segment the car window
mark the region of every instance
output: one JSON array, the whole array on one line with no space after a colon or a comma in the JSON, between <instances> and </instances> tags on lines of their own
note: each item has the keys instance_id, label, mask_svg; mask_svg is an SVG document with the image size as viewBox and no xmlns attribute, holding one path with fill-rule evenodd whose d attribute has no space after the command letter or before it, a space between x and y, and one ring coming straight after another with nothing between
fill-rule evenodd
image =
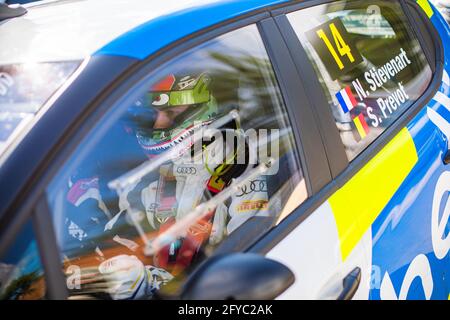
<instances>
[{"instance_id":1,"label":"car window","mask_svg":"<svg viewBox=\"0 0 450 320\"><path fill-rule=\"evenodd\" d=\"M287 16L307 53L321 84L330 106L346 150L347 157L351 161L371 143L423 94L431 80L432 72L421 47L398 1L370 1L352 0L348 1L338 1L309 8L288 14Z\"/></svg>"},{"instance_id":2,"label":"car window","mask_svg":"<svg viewBox=\"0 0 450 320\"><path fill-rule=\"evenodd\" d=\"M45 296L46 288L43 269L41 263L35 238L31 222L29 222L23 228L5 254L0 256L0 300L28 300L43 299Z\"/></svg>"},{"instance_id":3,"label":"car window","mask_svg":"<svg viewBox=\"0 0 450 320\"><path fill-rule=\"evenodd\" d=\"M6 64L0 65L0 156L25 129L45 103L62 85L73 73L81 63L77 61L48 62L42 63L32 62L16 64Z\"/></svg>"},{"instance_id":4,"label":"car window","mask_svg":"<svg viewBox=\"0 0 450 320\"><path fill-rule=\"evenodd\" d=\"M292 130L274 73L256 26L252 25L217 38L186 52L177 58L153 70L151 74L123 97L80 144L47 188L47 194L70 291L72 297L119 299L149 299L162 287L169 288L168 283L181 283L196 265L224 246L235 250L249 245L303 202L307 196L305 182L294 144Z\"/></svg>"}]
</instances>

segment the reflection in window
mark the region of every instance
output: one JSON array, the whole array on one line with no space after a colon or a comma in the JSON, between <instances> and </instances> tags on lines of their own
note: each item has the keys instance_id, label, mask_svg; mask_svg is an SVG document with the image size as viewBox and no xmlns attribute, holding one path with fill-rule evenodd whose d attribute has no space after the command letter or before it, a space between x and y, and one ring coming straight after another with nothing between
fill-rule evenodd
<instances>
[{"instance_id":1,"label":"reflection in window","mask_svg":"<svg viewBox=\"0 0 450 320\"><path fill-rule=\"evenodd\" d=\"M6 253L0 257L0 300L28 300L43 299L45 295L46 289L44 277L37 246L31 223L27 223L17 237L15 241Z\"/></svg>"},{"instance_id":2,"label":"reflection in window","mask_svg":"<svg viewBox=\"0 0 450 320\"><path fill-rule=\"evenodd\" d=\"M288 18L312 62L329 102L349 160L353 159L371 143L423 94L430 82L432 73L422 49L411 29L399 3L395 1L378 0L369 2L357 0L349 0L316 6L289 14Z\"/></svg>"},{"instance_id":3,"label":"reflection in window","mask_svg":"<svg viewBox=\"0 0 450 320\"><path fill-rule=\"evenodd\" d=\"M269 59L255 25L222 36L186 53L155 71L140 85L123 98L81 144L47 189L58 240L64 258L63 262L71 296L113 299L148 299L163 287L167 290L184 279L197 264L221 248L238 250L251 244L278 221L288 199L296 187L297 197L289 202L292 210L307 197L302 172L298 165L291 129Z\"/></svg>"},{"instance_id":4,"label":"reflection in window","mask_svg":"<svg viewBox=\"0 0 450 320\"><path fill-rule=\"evenodd\" d=\"M7 148L26 127L45 103L62 85L73 73L80 64L78 61L70 61L66 62L40 63L28 63L0 65L0 155Z\"/></svg>"}]
</instances>

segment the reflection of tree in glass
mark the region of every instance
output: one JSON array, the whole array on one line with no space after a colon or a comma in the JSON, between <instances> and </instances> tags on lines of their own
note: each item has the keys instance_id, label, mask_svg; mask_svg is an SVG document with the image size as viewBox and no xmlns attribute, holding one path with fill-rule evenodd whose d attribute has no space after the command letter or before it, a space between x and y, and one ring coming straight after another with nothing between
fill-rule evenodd
<instances>
[{"instance_id":1,"label":"reflection of tree in glass","mask_svg":"<svg viewBox=\"0 0 450 320\"><path fill-rule=\"evenodd\" d=\"M5 289L4 293L0 296L0 300L16 300L20 299L23 295L27 294L28 295L34 293L37 289L32 287L38 280L41 277L38 270L32 272L24 275L18 278L13 280L9 286Z\"/></svg>"},{"instance_id":2,"label":"reflection of tree in glass","mask_svg":"<svg viewBox=\"0 0 450 320\"><path fill-rule=\"evenodd\" d=\"M214 51L209 53L210 57L224 67L212 70L208 70L213 80L212 87L212 91L219 104L220 108L231 106L238 109L243 130L253 129L257 130L262 129L279 129L282 127L291 127L286 121L286 115L282 108L279 108L283 103L269 58L265 56L260 58L242 51L238 54L228 55L221 52ZM291 135L290 134L280 137L277 147L280 155L287 152L291 145Z\"/></svg>"},{"instance_id":3,"label":"reflection of tree in glass","mask_svg":"<svg viewBox=\"0 0 450 320\"><path fill-rule=\"evenodd\" d=\"M274 79L271 78L272 68L268 58L259 58L244 52L238 55L229 55L218 52L211 52L210 57L218 61L227 68L210 70L213 81L212 88L215 97L221 106L232 105L239 105L240 114L246 124L246 128L255 128L262 127L260 121L267 120L267 116L271 111L274 105L278 105L280 101L275 101L278 97L278 93L275 88ZM263 128L270 129L266 123ZM273 124L277 127L277 122L273 120Z\"/></svg>"}]
</instances>

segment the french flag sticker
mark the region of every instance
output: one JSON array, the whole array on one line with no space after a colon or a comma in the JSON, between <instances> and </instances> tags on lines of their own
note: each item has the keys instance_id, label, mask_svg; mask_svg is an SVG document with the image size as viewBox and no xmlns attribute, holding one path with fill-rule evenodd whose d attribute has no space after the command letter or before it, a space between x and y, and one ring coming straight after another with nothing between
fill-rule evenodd
<instances>
[{"instance_id":1,"label":"french flag sticker","mask_svg":"<svg viewBox=\"0 0 450 320\"><path fill-rule=\"evenodd\" d=\"M351 91L351 90L349 86L348 86L336 93L336 97L338 101L341 106L344 113L346 113L353 109L357 104L357 102Z\"/></svg>"}]
</instances>

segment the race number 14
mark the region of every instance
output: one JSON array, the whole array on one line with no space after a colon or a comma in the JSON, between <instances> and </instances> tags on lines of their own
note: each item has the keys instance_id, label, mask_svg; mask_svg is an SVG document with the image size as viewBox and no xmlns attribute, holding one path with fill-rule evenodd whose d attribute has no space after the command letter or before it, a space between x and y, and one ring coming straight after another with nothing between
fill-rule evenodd
<instances>
[{"instance_id":1,"label":"race number 14","mask_svg":"<svg viewBox=\"0 0 450 320\"><path fill-rule=\"evenodd\" d=\"M341 57L347 56L350 62L353 63L355 60L351 52L351 48L345 41L339 31L336 27L334 23L330 23L329 27L333 36L335 44L338 50ZM319 29L317 32L318 35L324 42L339 68L340 70L344 69L344 65L342 61L338 55L336 51L323 29Z\"/></svg>"},{"instance_id":2,"label":"race number 14","mask_svg":"<svg viewBox=\"0 0 450 320\"><path fill-rule=\"evenodd\" d=\"M322 61L333 80L346 73L355 67L363 60L355 45L351 42L351 38L342 22L338 17L306 33L308 40L312 45Z\"/></svg>"}]
</instances>

